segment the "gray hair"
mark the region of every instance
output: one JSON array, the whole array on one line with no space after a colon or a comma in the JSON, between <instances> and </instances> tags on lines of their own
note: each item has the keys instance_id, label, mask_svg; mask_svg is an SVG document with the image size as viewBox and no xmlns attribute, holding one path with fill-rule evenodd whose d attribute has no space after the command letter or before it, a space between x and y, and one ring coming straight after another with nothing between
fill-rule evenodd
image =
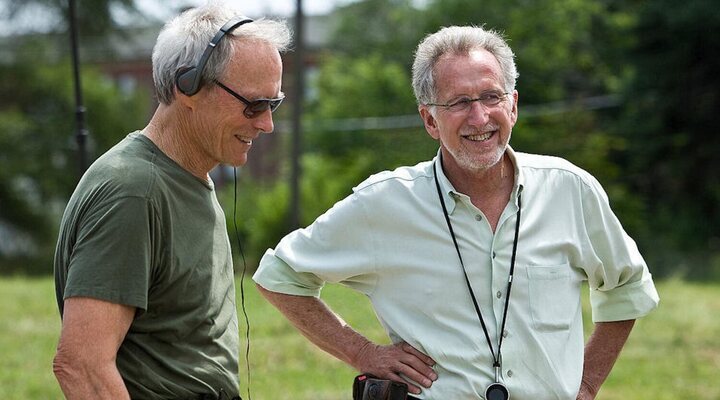
<instances>
[{"instance_id":1,"label":"gray hair","mask_svg":"<svg viewBox=\"0 0 720 400\"><path fill-rule=\"evenodd\" d=\"M418 104L425 104L437 102L437 89L434 78L434 68L440 58L445 54L466 54L475 49L484 49L493 54L499 63L502 73L505 92L511 93L515 90L516 80L518 75L512 50L500 34L491 30L486 30L481 27L471 26L452 26L443 28L437 32L429 35L420 43L416 51L412 71L412 80L413 88Z\"/></svg>"},{"instance_id":2,"label":"gray hair","mask_svg":"<svg viewBox=\"0 0 720 400\"><path fill-rule=\"evenodd\" d=\"M180 68L195 66L213 37L225 23L234 18L241 17L242 13L225 5L211 2L207 5L187 10L167 23L159 34L152 54L153 74L156 96L161 103L170 104L174 99L175 76ZM262 19L242 25L229 34L235 37L266 42L273 46L280 52L287 51L291 41L291 34L285 22ZM233 41L222 39L213 51L202 73L202 82L207 83L219 78L233 54Z\"/></svg>"}]
</instances>

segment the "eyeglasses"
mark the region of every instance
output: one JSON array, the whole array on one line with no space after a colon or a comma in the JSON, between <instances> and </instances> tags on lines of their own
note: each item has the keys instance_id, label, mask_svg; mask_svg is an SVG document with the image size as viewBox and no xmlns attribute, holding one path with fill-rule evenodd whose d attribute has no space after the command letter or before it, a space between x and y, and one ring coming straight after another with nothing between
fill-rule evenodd
<instances>
[{"instance_id":1,"label":"eyeglasses","mask_svg":"<svg viewBox=\"0 0 720 400\"><path fill-rule=\"evenodd\" d=\"M478 101L483 105L488 108L496 106L505 100L506 96L510 93L495 91L483 92L478 98L461 98L450 103L443 104L431 103L426 104L430 106L437 106L442 107L449 111L456 112L466 111L470 107L472 103Z\"/></svg>"},{"instance_id":2,"label":"eyeglasses","mask_svg":"<svg viewBox=\"0 0 720 400\"><path fill-rule=\"evenodd\" d=\"M249 119L257 117L263 112L269 109L273 113L280 105L284 99L284 97L274 98L271 99L263 98L253 100L249 100L240 95L217 80L214 80L214 83L231 95L246 105L244 109L243 114Z\"/></svg>"}]
</instances>

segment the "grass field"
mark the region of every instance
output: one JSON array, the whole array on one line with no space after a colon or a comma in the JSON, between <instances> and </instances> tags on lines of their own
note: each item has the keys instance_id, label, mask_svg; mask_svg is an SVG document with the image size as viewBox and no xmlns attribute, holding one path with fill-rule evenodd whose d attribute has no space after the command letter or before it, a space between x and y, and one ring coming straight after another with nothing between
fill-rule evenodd
<instances>
[{"instance_id":1,"label":"grass field","mask_svg":"<svg viewBox=\"0 0 720 400\"><path fill-rule=\"evenodd\" d=\"M657 284L661 299L660 308L637 323L629 341L611 375L598 396L600 400L641 399L662 400L679 399L720 400L720 285L693 284L672 280ZM248 285L246 300L251 326L250 377L251 397L256 400L292 399L297 400L337 400L350 398L350 384L355 371L313 347L259 296L252 285ZM51 365L60 325L55 303L52 279L1 278L0 287L0 399L61 399L62 395L52 374ZM323 291L324 299L354 327L376 341L387 341L365 298L338 286L330 286ZM242 360L241 370L242 396L247 400L247 370Z\"/></svg>"}]
</instances>

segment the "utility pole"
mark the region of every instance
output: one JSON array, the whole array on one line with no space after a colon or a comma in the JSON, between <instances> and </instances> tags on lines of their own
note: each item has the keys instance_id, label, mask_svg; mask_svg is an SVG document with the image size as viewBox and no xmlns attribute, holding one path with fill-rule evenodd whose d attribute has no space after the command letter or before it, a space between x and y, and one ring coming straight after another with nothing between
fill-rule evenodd
<instances>
[{"instance_id":1,"label":"utility pole","mask_svg":"<svg viewBox=\"0 0 720 400\"><path fill-rule=\"evenodd\" d=\"M300 227L300 215L301 201L300 184L301 170L300 159L302 151L302 104L304 97L304 51L303 28L304 17L302 7L302 0L296 0L295 31L294 72L294 97L292 121L291 177L290 222L290 231Z\"/></svg>"},{"instance_id":2,"label":"utility pole","mask_svg":"<svg viewBox=\"0 0 720 400\"><path fill-rule=\"evenodd\" d=\"M78 42L78 33L76 17L76 7L75 0L69 0L69 15L70 35L72 55L72 62L74 78L74 83L76 110L75 112L76 124L76 140L78 147L79 173L79 178L83 175L87 167L86 143L88 134L85 122L85 117L86 109L83 104L82 89L80 70Z\"/></svg>"}]
</instances>

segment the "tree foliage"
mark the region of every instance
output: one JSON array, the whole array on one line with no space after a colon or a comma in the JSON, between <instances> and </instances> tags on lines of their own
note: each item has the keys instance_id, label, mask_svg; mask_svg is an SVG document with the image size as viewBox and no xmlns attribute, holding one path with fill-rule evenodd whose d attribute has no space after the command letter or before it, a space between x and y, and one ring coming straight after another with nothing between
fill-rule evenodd
<instances>
[{"instance_id":1,"label":"tree foliage","mask_svg":"<svg viewBox=\"0 0 720 400\"><path fill-rule=\"evenodd\" d=\"M406 54L406 50L414 48L421 33L421 26L417 23L423 19L422 11L412 6L413 0L365 0L352 3L341 8L336 11L337 27L330 39L330 46L334 54L355 57L374 54L379 56L386 61L409 67L411 60Z\"/></svg>"},{"instance_id":2,"label":"tree foliage","mask_svg":"<svg viewBox=\"0 0 720 400\"><path fill-rule=\"evenodd\" d=\"M684 2L623 0L494 0L475 2L464 0L367 0L348 3L334 12L337 25L312 87L315 95L307 105L302 191L305 224L343 196L364 177L376 171L428 159L438 147L419 124L398 128L388 125L364 130L358 119L418 114L410 83L410 68L417 43L426 35L448 25L478 24L504 33L518 58L519 121L513 132L512 146L518 150L562 156L590 171L601 181L626 228L637 240L654 273L664 275L684 264L702 266L696 271L690 268L683 272L695 276L720 276L720 178L719 137L715 134L720 128L720 56L720 9L711 0L689 0ZM16 66L0 66L0 150L0 226L10 226L40 242L53 235L48 225L48 201L67 198L76 178L73 151L73 111L70 74L67 64L42 67L38 60L24 60ZM96 73L85 73L84 80L95 154L99 154L129 131L143 124L146 104L137 97L125 97ZM248 181L242 185L242 235L250 245L253 261L285 233L288 187L282 180L267 187ZM112 25L113 7L132 8L133 0L83 0L83 32L92 34ZM16 8L32 3L64 12L67 3L60 0L33 0L29 2L4 2ZM582 99L611 95L602 108L588 107Z\"/></svg>"},{"instance_id":3,"label":"tree foliage","mask_svg":"<svg viewBox=\"0 0 720 400\"><path fill-rule=\"evenodd\" d=\"M372 54L362 58L340 56L328 58L321 68L316 84L318 97L309 108L308 118L312 121L332 121L336 119L378 117L417 114L417 109L410 85L409 72L398 63L386 60L378 54ZM382 129L369 131L351 127L341 131L316 126L308 134L307 151L330 155L341 161L348 157L355 157L359 154L370 153L378 169L388 168L403 162L417 161L417 153L412 153L412 149L426 150L432 147L425 145L429 140L425 132L416 128L404 133L391 129ZM421 117L417 116L418 123Z\"/></svg>"},{"instance_id":4,"label":"tree foliage","mask_svg":"<svg viewBox=\"0 0 720 400\"><path fill-rule=\"evenodd\" d=\"M121 11L140 19L144 18L138 11L134 0L76 0L76 14L77 24L84 35L101 37L109 32L118 28L118 24L113 12ZM12 20L24 12L34 12L38 14L52 15L59 17L53 20L48 18L43 21L50 25L45 28L50 31L59 32L68 31L70 24L69 0L26 0L22 1L2 0L0 2L6 9L6 19Z\"/></svg>"},{"instance_id":5,"label":"tree foliage","mask_svg":"<svg viewBox=\"0 0 720 400\"><path fill-rule=\"evenodd\" d=\"M520 120L514 130L513 145L517 150L564 156L597 176L609 193L613 206L628 230L639 242L654 271L661 275L697 249L706 265L720 264L720 184L718 159L715 155L720 148L718 110L720 93L719 70L720 37L714 33L720 28L720 9L707 0L695 0L679 3L666 0L651 2L608 0L513 0L470 2L463 0L428 0L420 10L403 0L366 0L338 9L340 23L333 40L335 52L323 66L317 86L322 101L313 119L393 115L389 110L404 102L403 90L410 95L409 69L415 47L421 38L443 26L474 24L497 30L506 35L517 57ZM389 131L367 132L327 132L318 134L307 150L338 156L368 149L378 158L394 157L392 142L384 141ZM427 158L427 147L401 146L404 161ZM601 109L587 108L580 99L609 95L611 100ZM361 103L357 97L364 91L375 94L368 103ZM525 110L548 104L547 110L524 114ZM386 167L393 163L380 161L375 166ZM551 106L562 100L560 107Z\"/></svg>"},{"instance_id":6,"label":"tree foliage","mask_svg":"<svg viewBox=\"0 0 720 400\"><path fill-rule=\"evenodd\" d=\"M633 30L634 43L628 54L633 70L623 91L627 100L623 122L617 126L618 134L627 140L628 148L624 155L628 183L641 197L649 209L644 241L654 243L659 260L667 269L685 266L691 275L701 275L689 265L709 266L720 251L720 163L717 153L720 148L720 118L717 111L720 107L720 35L720 10L713 1L689 0L680 3L664 0L643 3L639 10L637 24Z\"/></svg>"},{"instance_id":7,"label":"tree foliage","mask_svg":"<svg viewBox=\"0 0 720 400\"><path fill-rule=\"evenodd\" d=\"M28 235L37 247L37 256L46 261L50 258L57 225L58 210L71 193L79 177L78 159L74 140L75 124L74 112L75 108L70 66L69 61L56 65L44 64L33 58L26 58L9 65L0 65L0 73L4 78L0 84L0 150L0 223L18 233ZM86 69L82 76L84 83L91 147L90 161L106 150L126 134L142 126L148 105L147 94L122 94L113 83L95 71ZM10 262L11 254L0 254L0 265ZM26 44L41 48L44 44ZM38 54L39 50L26 54Z\"/></svg>"}]
</instances>

